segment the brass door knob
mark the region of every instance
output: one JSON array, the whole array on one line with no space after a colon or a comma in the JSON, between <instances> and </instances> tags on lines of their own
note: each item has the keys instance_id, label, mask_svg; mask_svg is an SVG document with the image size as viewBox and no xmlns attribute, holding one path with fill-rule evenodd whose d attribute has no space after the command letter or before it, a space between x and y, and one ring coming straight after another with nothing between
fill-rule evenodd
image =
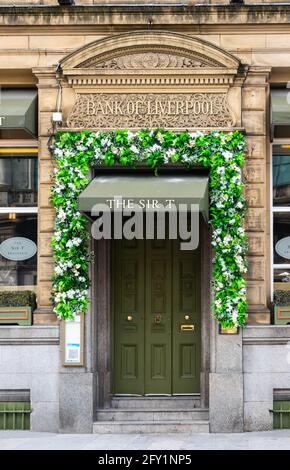
<instances>
[{"instance_id":1,"label":"brass door knob","mask_svg":"<svg viewBox=\"0 0 290 470\"><path fill-rule=\"evenodd\" d=\"M185 315L184 318L186 321L190 320L190 316L189 315Z\"/></svg>"},{"instance_id":2,"label":"brass door knob","mask_svg":"<svg viewBox=\"0 0 290 470\"><path fill-rule=\"evenodd\" d=\"M133 316L132 315L128 315L127 317L127 321L129 321L129 322L133 320Z\"/></svg>"},{"instance_id":3,"label":"brass door knob","mask_svg":"<svg viewBox=\"0 0 290 470\"><path fill-rule=\"evenodd\" d=\"M160 324L162 320L162 318L161 314L156 314L154 319L154 323L156 324Z\"/></svg>"}]
</instances>

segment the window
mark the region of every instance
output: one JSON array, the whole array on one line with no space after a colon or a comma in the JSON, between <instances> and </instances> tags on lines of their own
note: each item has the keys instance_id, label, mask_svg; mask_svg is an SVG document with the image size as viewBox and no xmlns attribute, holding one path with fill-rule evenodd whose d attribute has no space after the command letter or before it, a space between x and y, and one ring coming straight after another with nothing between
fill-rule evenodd
<instances>
[{"instance_id":1,"label":"window","mask_svg":"<svg viewBox=\"0 0 290 470\"><path fill-rule=\"evenodd\" d=\"M290 144L274 144L272 155L272 225L273 229L272 234L272 249L273 271L273 287L274 297L277 291L290 291Z\"/></svg>"},{"instance_id":2,"label":"window","mask_svg":"<svg viewBox=\"0 0 290 470\"><path fill-rule=\"evenodd\" d=\"M37 90L25 88L0 88L0 95L0 240L0 291L29 290L34 290L37 282L37 190L38 186L37 133Z\"/></svg>"},{"instance_id":3,"label":"window","mask_svg":"<svg viewBox=\"0 0 290 470\"><path fill-rule=\"evenodd\" d=\"M36 254L37 248L37 219L36 214L27 214L11 212L8 214L0 214L0 290L2 287L21 286L25 286L32 289L37 282L37 258Z\"/></svg>"},{"instance_id":4,"label":"window","mask_svg":"<svg viewBox=\"0 0 290 470\"><path fill-rule=\"evenodd\" d=\"M34 290L37 283L37 201L38 171L37 148L19 147L0 147L0 291L23 290Z\"/></svg>"}]
</instances>

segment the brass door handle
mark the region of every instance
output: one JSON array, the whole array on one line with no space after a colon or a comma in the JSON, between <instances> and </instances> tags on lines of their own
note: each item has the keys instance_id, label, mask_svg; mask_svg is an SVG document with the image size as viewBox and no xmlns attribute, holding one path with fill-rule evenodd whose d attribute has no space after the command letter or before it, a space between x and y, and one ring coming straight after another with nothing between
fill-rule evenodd
<instances>
[{"instance_id":1,"label":"brass door handle","mask_svg":"<svg viewBox=\"0 0 290 470\"><path fill-rule=\"evenodd\" d=\"M162 318L161 314L155 314L154 321L155 324L160 324L162 320Z\"/></svg>"},{"instance_id":2,"label":"brass door handle","mask_svg":"<svg viewBox=\"0 0 290 470\"><path fill-rule=\"evenodd\" d=\"M194 331L194 327L195 328L193 324L182 324L180 327L181 331Z\"/></svg>"},{"instance_id":3,"label":"brass door handle","mask_svg":"<svg viewBox=\"0 0 290 470\"><path fill-rule=\"evenodd\" d=\"M130 322L131 321L133 320L133 316L132 315L128 315L126 319L126 320Z\"/></svg>"}]
</instances>

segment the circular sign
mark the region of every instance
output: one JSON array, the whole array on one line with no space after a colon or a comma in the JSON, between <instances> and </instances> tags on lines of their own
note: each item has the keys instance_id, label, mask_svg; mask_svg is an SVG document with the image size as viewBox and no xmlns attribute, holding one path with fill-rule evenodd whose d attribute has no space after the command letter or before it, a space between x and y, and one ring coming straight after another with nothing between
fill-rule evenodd
<instances>
[{"instance_id":1,"label":"circular sign","mask_svg":"<svg viewBox=\"0 0 290 470\"><path fill-rule=\"evenodd\" d=\"M278 241L275 246L276 253L280 256L286 259L290 259L290 236L288 236Z\"/></svg>"},{"instance_id":2,"label":"circular sign","mask_svg":"<svg viewBox=\"0 0 290 470\"><path fill-rule=\"evenodd\" d=\"M23 237L13 237L5 240L0 244L0 254L5 258L9 260L16 261L21 261L26 260L31 258L35 255L37 251L37 247L35 243L31 240Z\"/></svg>"}]
</instances>

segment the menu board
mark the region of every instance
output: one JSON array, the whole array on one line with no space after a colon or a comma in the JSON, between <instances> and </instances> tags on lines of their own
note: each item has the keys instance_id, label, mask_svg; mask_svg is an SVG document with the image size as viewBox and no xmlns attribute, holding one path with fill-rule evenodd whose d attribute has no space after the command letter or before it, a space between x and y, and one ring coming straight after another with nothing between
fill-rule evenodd
<instances>
[{"instance_id":1,"label":"menu board","mask_svg":"<svg viewBox=\"0 0 290 470\"><path fill-rule=\"evenodd\" d=\"M83 365L83 315L77 315L74 320L64 320L62 323L62 333L63 365Z\"/></svg>"}]
</instances>

